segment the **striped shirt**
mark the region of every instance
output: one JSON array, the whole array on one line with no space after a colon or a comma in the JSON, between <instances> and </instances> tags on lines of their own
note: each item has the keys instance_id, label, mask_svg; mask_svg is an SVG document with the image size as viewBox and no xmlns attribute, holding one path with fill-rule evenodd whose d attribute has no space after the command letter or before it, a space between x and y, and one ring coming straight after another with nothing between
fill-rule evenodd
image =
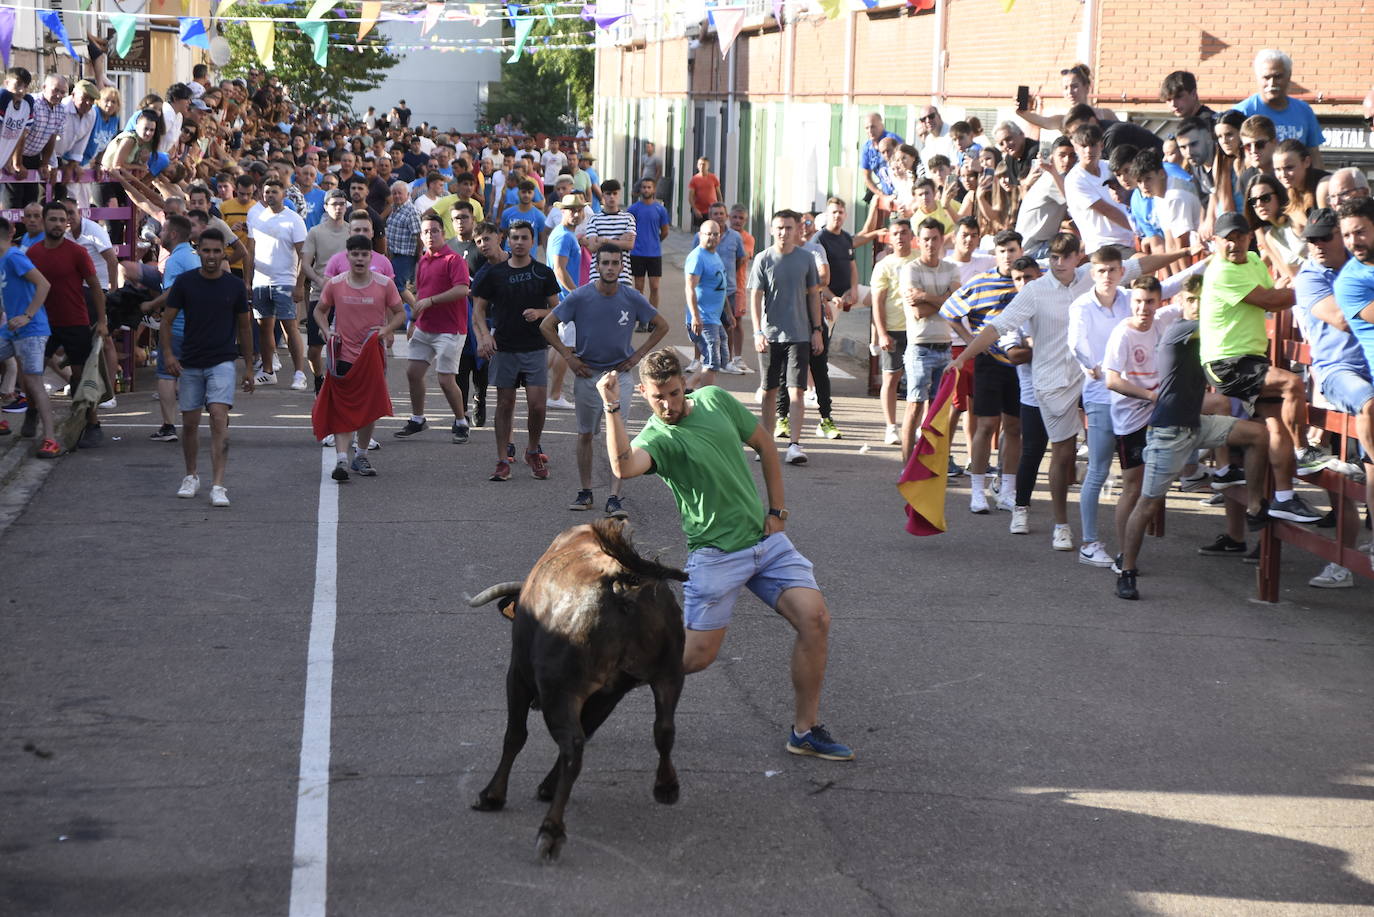
<instances>
[{"instance_id":1,"label":"striped shirt","mask_svg":"<svg viewBox=\"0 0 1374 917\"><path fill-rule=\"evenodd\" d=\"M633 215L627 211L623 210L613 214L604 211L587 218L578 230L578 235L582 237L593 236L609 239L636 232L636 222ZM622 256L622 266L619 283L633 285L629 252L625 251ZM593 245L589 250L594 264L599 245Z\"/></svg>"},{"instance_id":2,"label":"striped shirt","mask_svg":"<svg viewBox=\"0 0 1374 917\"><path fill-rule=\"evenodd\" d=\"M976 275L949 297L940 310L940 314L947 319L955 321L966 319L969 328L976 335L984 325L1001 312L1016 294L1016 289L1011 279L995 270L990 270ZM1011 365L1010 360L999 345L993 344L985 353L1004 364Z\"/></svg>"},{"instance_id":3,"label":"striped shirt","mask_svg":"<svg viewBox=\"0 0 1374 917\"><path fill-rule=\"evenodd\" d=\"M63 128L67 117L60 104L52 106L43 96L34 96L33 101L33 109L32 120L28 126L22 150L23 156L35 156L41 154L49 139Z\"/></svg>"},{"instance_id":4,"label":"striped shirt","mask_svg":"<svg viewBox=\"0 0 1374 917\"><path fill-rule=\"evenodd\" d=\"M415 256L419 247L420 219L413 204L407 202L394 208L388 218L386 226L386 236L389 252L394 256Z\"/></svg>"}]
</instances>

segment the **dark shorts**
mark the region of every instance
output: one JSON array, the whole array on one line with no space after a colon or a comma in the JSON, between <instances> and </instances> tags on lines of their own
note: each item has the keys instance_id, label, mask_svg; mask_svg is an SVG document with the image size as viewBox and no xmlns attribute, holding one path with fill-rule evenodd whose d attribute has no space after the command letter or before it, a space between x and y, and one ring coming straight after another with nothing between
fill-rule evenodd
<instances>
[{"instance_id":1,"label":"dark shorts","mask_svg":"<svg viewBox=\"0 0 1374 917\"><path fill-rule=\"evenodd\" d=\"M1221 394L1237 399L1252 413L1271 364L1267 357L1255 355L1245 355L1204 363L1204 368L1207 378Z\"/></svg>"},{"instance_id":2,"label":"dark shorts","mask_svg":"<svg viewBox=\"0 0 1374 917\"><path fill-rule=\"evenodd\" d=\"M764 389L770 392L784 386L790 388L805 388L807 384L811 348L809 343L780 343L770 342L766 357L766 363Z\"/></svg>"},{"instance_id":3,"label":"dark shorts","mask_svg":"<svg viewBox=\"0 0 1374 917\"><path fill-rule=\"evenodd\" d=\"M662 256L641 256L632 254L630 258L631 272L634 277L648 276L653 277L662 277Z\"/></svg>"},{"instance_id":4,"label":"dark shorts","mask_svg":"<svg viewBox=\"0 0 1374 917\"><path fill-rule=\"evenodd\" d=\"M995 417L1004 414L1019 418L1020 412L1020 385L1015 367L999 362L983 353L975 357L976 372L973 381L973 415L980 417Z\"/></svg>"},{"instance_id":5,"label":"dark shorts","mask_svg":"<svg viewBox=\"0 0 1374 917\"><path fill-rule=\"evenodd\" d=\"M52 326L45 350L45 358L50 357L60 348L64 351L68 365L85 365L92 352L92 341L93 330L92 326Z\"/></svg>"},{"instance_id":6,"label":"dark shorts","mask_svg":"<svg viewBox=\"0 0 1374 917\"><path fill-rule=\"evenodd\" d=\"M318 300L312 300L308 305L306 323L307 342L308 346L316 346L323 347L326 343L321 330L315 319L315 310L318 304ZM331 309L330 319L333 320L333 313Z\"/></svg>"},{"instance_id":7,"label":"dark shorts","mask_svg":"<svg viewBox=\"0 0 1374 917\"><path fill-rule=\"evenodd\" d=\"M1147 444L1147 434L1148 424L1131 433L1117 436L1117 453L1122 471L1144 466L1144 450Z\"/></svg>"},{"instance_id":8,"label":"dark shorts","mask_svg":"<svg viewBox=\"0 0 1374 917\"><path fill-rule=\"evenodd\" d=\"M973 382L975 375L975 363L967 363L961 370L956 381L952 403L953 411L966 412L970 410L972 401ZM955 344L951 348L951 358L957 358L965 349L965 345Z\"/></svg>"},{"instance_id":9,"label":"dark shorts","mask_svg":"<svg viewBox=\"0 0 1374 917\"><path fill-rule=\"evenodd\" d=\"M879 351L880 366L883 373L903 373L905 369L905 356L907 348L907 333L903 331L889 331L888 335L893 344L891 351Z\"/></svg>"}]
</instances>

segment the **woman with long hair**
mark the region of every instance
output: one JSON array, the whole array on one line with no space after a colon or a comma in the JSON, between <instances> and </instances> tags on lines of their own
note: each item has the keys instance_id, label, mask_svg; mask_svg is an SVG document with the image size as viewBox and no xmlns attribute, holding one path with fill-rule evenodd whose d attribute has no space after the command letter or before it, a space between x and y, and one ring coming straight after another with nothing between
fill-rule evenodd
<instances>
[{"instance_id":1,"label":"woman with long hair","mask_svg":"<svg viewBox=\"0 0 1374 917\"><path fill-rule=\"evenodd\" d=\"M1271 274L1277 279L1293 278L1306 255L1306 244L1288 214L1289 198L1284 187L1274 175L1266 173L1254 179L1247 188L1244 215L1256 234L1256 243L1259 253L1269 266Z\"/></svg>"},{"instance_id":2,"label":"woman with long hair","mask_svg":"<svg viewBox=\"0 0 1374 917\"><path fill-rule=\"evenodd\" d=\"M1082 104L1090 104L1090 91L1092 83L1091 69L1085 64L1078 63L1060 71L1062 95L1066 103L1066 110ZM1035 135L1039 136L1039 130L1061 131L1063 126L1063 114L1046 115L1031 111L1017 111L1017 117L1038 129ZM1109 123L1118 119L1113 110L1104 106L1093 106L1094 112L1098 120L1103 123Z\"/></svg>"},{"instance_id":3,"label":"woman with long hair","mask_svg":"<svg viewBox=\"0 0 1374 917\"><path fill-rule=\"evenodd\" d=\"M1280 142L1273 155L1272 162L1275 176L1283 186L1289 198L1286 212L1299 233L1306 225L1308 212L1319 205L1319 186L1328 178L1330 173L1312 167L1310 152L1300 139L1290 138Z\"/></svg>"}]
</instances>

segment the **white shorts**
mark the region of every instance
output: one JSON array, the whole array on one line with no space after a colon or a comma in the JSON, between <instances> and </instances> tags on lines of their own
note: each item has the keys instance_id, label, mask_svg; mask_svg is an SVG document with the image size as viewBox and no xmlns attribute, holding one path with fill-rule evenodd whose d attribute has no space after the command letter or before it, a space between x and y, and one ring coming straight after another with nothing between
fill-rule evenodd
<instances>
[{"instance_id":1,"label":"white shorts","mask_svg":"<svg viewBox=\"0 0 1374 917\"><path fill-rule=\"evenodd\" d=\"M1035 389L1035 395L1040 407L1041 415L1050 443L1061 442L1082 434L1084 429L1080 407L1082 384L1081 380L1066 388L1050 390Z\"/></svg>"},{"instance_id":2,"label":"white shorts","mask_svg":"<svg viewBox=\"0 0 1374 917\"><path fill-rule=\"evenodd\" d=\"M447 374L454 374L458 372L466 335L459 333L429 333L416 328L409 342L409 359L434 364L437 372Z\"/></svg>"}]
</instances>

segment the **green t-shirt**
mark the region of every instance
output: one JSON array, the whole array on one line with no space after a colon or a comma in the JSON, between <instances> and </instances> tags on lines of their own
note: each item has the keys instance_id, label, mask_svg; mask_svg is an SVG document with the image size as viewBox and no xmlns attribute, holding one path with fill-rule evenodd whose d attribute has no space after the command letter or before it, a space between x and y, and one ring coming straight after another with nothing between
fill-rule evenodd
<instances>
[{"instance_id":1,"label":"green t-shirt","mask_svg":"<svg viewBox=\"0 0 1374 917\"><path fill-rule=\"evenodd\" d=\"M673 493L680 512L689 550L710 546L726 552L739 551L757 544L763 537L765 511L740 444L753 435L759 420L730 393L716 386L707 386L687 396L694 408L678 423L671 426L654 415L632 444L646 451L654 461L654 472L663 478Z\"/></svg>"},{"instance_id":2,"label":"green t-shirt","mask_svg":"<svg viewBox=\"0 0 1374 917\"><path fill-rule=\"evenodd\" d=\"M1247 355L1265 355L1270 347L1266 327L1266 310L1242 301L1255 287L1272 288L1273 282L1265 265L1256 253L1250 251L1245 264L1234 264L1215 254L1205 271L1200 307L1200 359L1204 364L1223 359Z\"/></svg>"}]
</instances>

